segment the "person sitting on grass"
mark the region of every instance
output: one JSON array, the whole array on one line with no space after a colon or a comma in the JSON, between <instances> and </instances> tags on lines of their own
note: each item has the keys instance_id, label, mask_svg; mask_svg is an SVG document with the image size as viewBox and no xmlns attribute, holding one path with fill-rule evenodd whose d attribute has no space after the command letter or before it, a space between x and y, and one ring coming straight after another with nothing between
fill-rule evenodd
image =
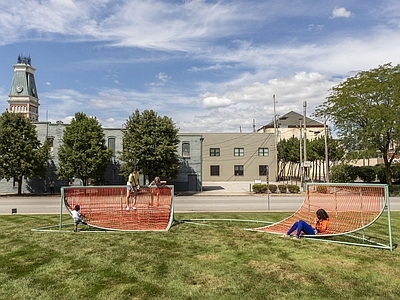
<instances>
[{"instance_id":1,"label":"person sitting on grass","mask_svg":"<svg viewBox=\"0 0 400 300\"><path fill-rule=\"evenodd\" d=\"M74 210L71 211L73 220L74 220L74 232L77 232L78 230L78 225L81 223L85 225L89 225L84 221L83 222L82 216L80 212L80 205L75 205Z\"/></svg>"},{"instance_id":2,"label":"person sitting on grass","mask_svg":"<svg viewBox=\"0 0 400 300\"><path fill-rule=\"evenodd\" d=\"M318 209L316 213L317 218L316 218L315 222L312 226L306 222L302 220L300 220L294 223L285 235L281 236L284 237L290 237L291 233L296 230L296 235L292 238L295 239L299 239L302 232L307 235L315 235L319 233L323 233L327 230L329 223L329 217L327 213L324 209Z\"/></svg>"}]
</instances>

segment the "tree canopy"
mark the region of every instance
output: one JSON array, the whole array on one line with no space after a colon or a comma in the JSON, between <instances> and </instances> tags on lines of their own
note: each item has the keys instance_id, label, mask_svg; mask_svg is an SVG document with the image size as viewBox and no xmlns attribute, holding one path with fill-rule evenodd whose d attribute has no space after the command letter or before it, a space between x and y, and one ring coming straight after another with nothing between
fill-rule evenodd
<instances>
[{"instance_id":1,"label":"tree canopy","mask_svg":"<svg viewBox=\"0 0 400 300\"><path fill-rule=\"evenodd\" d=\"M400 65L393 66L389 63L377 68L360 72L354 76L347 79L331 89L330 94L325 102L317 108L316 114L321 116L324 114L331 120L336 130L338 135L348 152L358 151L362 152L369 151L381 151L386 169L387 182L391 188L391 179L390 166L393 160L399 152L400 142L400 124L399 120L400 110Z\"/></svg>"},{"instance_id":2,"label":"tree canopy","mask_svg":"<svg viewBox=\"0 0 400 300\"><path fill-rule=\"evenodd\" d=\"M12 177L18 184L18 194L21 194L23 177L28 178L36 176L44 176L47 170L46 163L49 158L51 141L47 139L42 146L38 138L36 128L32 122L21 114L4 112L0 117L0 178L9 181Z\"/></svg>"},{"instance_id":3,"label":"tree canopy","mask_svg":"<svg viewBox=\"0 0 400 300\"><path fill-rule=\"evenodd\" d=\"M288 174L284 174L287 165L289 164L289 170L290 176L298 176L301 174L293 174L294 171L300 172L301 168L294 168L295 165L299 167L300 157L300 140L296 137L293 136L288 139L281 139L277 145L278 151L278 160L280 163L280 176L284 177ZM322 136L312 140L307 140L307 159L315 166L320 162L325 162L325 143L324 136ZM334 162L342 160L344 155L344 151L339 141L335 140L331 137L327 137L327 142L329 157L329 161ZM311 175L316 180L320 180L320 174L315 173ZM303 151L302 147L302 155L304 155Z\"/></svg>"},{"instance_id":4,"label":"tree canopy","mask_svg":"<svg viewBox=\"0 0 400 300\"><path fill-rule=\"evenodd\" d=\"M79 178L83 181L83 185L86 186L89 178L96 178L102 174L106 169L108 163L112 156L112 150L107 148L103 129L97 119L93 117L89 117L82 112L76 113L69 126L65 128L62 139L62 143L58 151L59 165L57 172L59 178L69 179L74 177Z\"/></svg>"},{"instance_id":5,"label":"tree canopy","mask_svg":"<svg viewBox=\"0 0 400 300\"><path fill-rule=\"evenodd\" d=\"M141 113L137 109L128 119L124 125L123 134L123 149L120 158L123 162L121 169L125 177L133 167L138 167L143 174L149 176L150 181L156 176L172 179L176 177L179 171L179 159L177 151L177 146L179 143L178 130L172 120L166 116L162 117L152 110L146 110Z\"/></svg>"}]
</instances>

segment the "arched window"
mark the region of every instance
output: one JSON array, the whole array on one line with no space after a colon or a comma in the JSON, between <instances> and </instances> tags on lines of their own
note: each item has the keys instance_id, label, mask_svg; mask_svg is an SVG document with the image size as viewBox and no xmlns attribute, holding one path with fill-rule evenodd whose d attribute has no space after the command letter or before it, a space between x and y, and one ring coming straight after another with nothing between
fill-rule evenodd
<instances>
[{"instance_id":1,"label":"arched window","mask_svg":"<svg viewBox=\"0 0 400 300\"><path fill-rule=\"evenodd\" d=\"M188 142L182 142L182 156L186 158L190 157L190 143Z\"/></svg>"}]
</instances>

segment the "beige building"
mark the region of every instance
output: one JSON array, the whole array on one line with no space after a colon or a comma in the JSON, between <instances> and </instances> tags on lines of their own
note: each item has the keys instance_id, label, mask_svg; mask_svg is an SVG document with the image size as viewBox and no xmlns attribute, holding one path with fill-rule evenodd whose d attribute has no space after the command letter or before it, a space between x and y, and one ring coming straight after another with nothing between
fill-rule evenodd
<instances>
[{"instance_id":1,"label":"beige building","mask_svg":"<svg viewBox=\"0 0 400 300\"><path fill-rule=\"evenodd\" d=\"M266 133L265 134L251 133L202 133L203 138L202 153L203 160L202 165L203 181L248 181L261 180L265 182L268 174L270 181L275 181L276 163L276 157L274 147L274 135Z\"/></svg>"},{"instance_id":2,"label":"beige building","mask_svg":"<svg viewBox=\"0 0 400 300\"><path fill-rule=\"evenodd\" d=\"M276 130L278 142L283 139L288 139L293 136L298 138L302 137L304 140L304 132L308 140L312 140L321 136L324 136L324 124L310 118L306 117L306 126L304 126L304 116L294 111L291 111L278 118L276 124ZM269 133L274 134L275 130L274 121L268 124L261 127L256 131L259 133ZM306 128L306 131L303 129Z\"/></svg>"}]
</instances>

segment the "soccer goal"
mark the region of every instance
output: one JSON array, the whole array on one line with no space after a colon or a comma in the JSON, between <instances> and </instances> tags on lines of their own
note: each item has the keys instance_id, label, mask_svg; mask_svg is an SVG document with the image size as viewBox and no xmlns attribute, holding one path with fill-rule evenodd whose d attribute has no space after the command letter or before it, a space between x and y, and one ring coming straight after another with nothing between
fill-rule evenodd
<instances>
[{"instance_id":1,"label":"soccer goal","mask_svg":"<svg viewBox=\"0 0 400 300\"><path fill-rule=\"evenodd\" d=\"M330 220L328 230L322 234L312 235L303 235L307 238L313 238L325 241L347 244L388 249L392 251L394 247L392 238L390 214L390 203L387 185L383 184L327 183L306 183L305 197L303 203L297 211L289 217L283 220L268 226L250 229L256 231L278 234L285 234L292 224L301 219L313 225L316 216L316 212L320 207L327 211ZM371 234L369 232L373 225L380 228ZM378 236L376 232L386 234Z\"/></svg>"},{"instance_id":2,"label":"soccer goal","mask_svg":"<svg viewBox=\"0 0 400 300\"><path fill-rule=\"evenodd\" d=\"M173 225L173 199L174 191L173 186L166 186L154 188L141 187L136 196L135 208L127 210L126 191L126 186L96 186L90 187L74 186L61 188L61 201L59 230L61 230L64 225L65 212L71 213L76 205L80 205L80 211L83 217L91 228L102 230L117 231L167 231Z\"/></svg>"}]
</instances>

